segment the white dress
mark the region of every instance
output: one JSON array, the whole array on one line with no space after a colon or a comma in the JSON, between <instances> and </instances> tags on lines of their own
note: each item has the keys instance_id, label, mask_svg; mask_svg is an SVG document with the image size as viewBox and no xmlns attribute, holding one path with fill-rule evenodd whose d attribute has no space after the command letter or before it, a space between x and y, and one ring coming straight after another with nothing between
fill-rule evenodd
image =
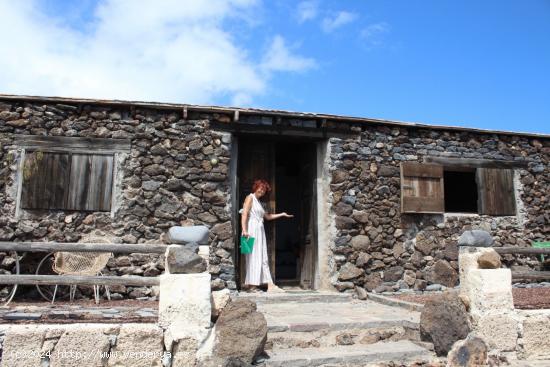
<instances>
[{"instance_id":1,"label":"white dress","mask_svg":"<svg viewBox=\"0 0 550 367\"><path fill-rule=\"evenodd\" d=\"M269 283L272 283L272 279L270 273L267 252L267 242L263 223L265 211L260 203L254 194L250 194L252 197L252 206L249 213L248 226L248 233L255 239L252 252L250 254L246 254L246 275L245 284L250 285L257 285Z\"/></svg>"}]
</instances>

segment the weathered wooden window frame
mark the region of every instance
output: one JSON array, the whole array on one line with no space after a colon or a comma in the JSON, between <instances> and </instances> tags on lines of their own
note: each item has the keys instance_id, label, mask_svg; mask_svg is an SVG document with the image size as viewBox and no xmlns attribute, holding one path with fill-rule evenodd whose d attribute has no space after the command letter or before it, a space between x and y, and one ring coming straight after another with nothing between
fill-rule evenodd
<instances>
[{"instance_id":1,"label":"weathered wooden window frame","mask_svg":"<svg viewBox=\"0 0 550 367\"><path fill-rule=\"evenodd\" d=\"M424 162L403 162L400 167L401 187L401 213L447 214L444 207L444 182L443 175L444 171L458 171L466 169L475 169L476 173L476 183L478 187L478 208L477 213L468 213L471 214L497 216L510 216L517 215L518 206L516 201L517 197L517 189L514 182L515 169L528 167L526 162L517 161L474 159L451 158L441 157L425 157ZM421 202L422 197L407 196L404 191L409 188L405 183L405 177L429 178L431 177L435 178L435 174L429 175L433 171L441 171L439 176L442 195L435 197L425 197L428 201L431 199L440 201L441 205L429 205L429 209L419 209L423 206L418 203L417 209L413 209L415 200ZM507 175L508 184L511 184L511 193L513 196L507 204L514 209L508 210L501 208L490 208L484 200L488 199L480 196L481 194L489 192L488 190L483 191L480 186L483 175L498 174L502 174L503 177ZM422 169L418 176L410 175L404 175L404 170L410 170L408 166L419 165L413 168L419 169L423 165L427 169ZM508 214L498 214L499 210L510 212Z\"/></svg>"},{"instance_id":2,"label":"weathered wooden window frame","mask_svg":"<svg viewBox=\"0 0 550 367\"><path fill-rule=\"evenodd\" d=\"M113 157L113 169L111 187L110 216L114 217L117 206L117 199L119 195L117 182L119 173L118 164L122 154L124 156L130 152L131 144L129 139L88 138L76 137L57 137L20 135L14 137L14 143L21 151L19 166L17 176L17 185L16 218L20 217L22 210L35 210L21 208L21 200L23 180L23 171L27 152L41 151L45 153L88 154L91 155L105 155Z\"/></svg>"}]
</instances>

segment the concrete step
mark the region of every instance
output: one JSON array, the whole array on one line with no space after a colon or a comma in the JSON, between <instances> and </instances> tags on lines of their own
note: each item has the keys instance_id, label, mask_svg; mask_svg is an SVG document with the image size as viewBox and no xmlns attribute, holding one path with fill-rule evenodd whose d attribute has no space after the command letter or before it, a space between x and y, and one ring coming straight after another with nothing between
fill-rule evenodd
<instances>
[{"instance_id":1,"label":"concrete step","mask_svg":"<svg viewBox=\"0 0 550 367\"><path fill-rule=\"evenodd\" d=\"M346 294L334 292L301 291L286 291L283 293L270 293L266 292L256 293L252 293L240 292L234 297L239 298L249 299L256 302L258 304L273 304L290 302L303 303L310 303L314 302L319 303L334 303L351 302L353 299L351 294Z\"/></svg>"},{"instance_id":2,"label":"concrete step","mask_svg":"<svg viewBox=\"0 0 550 367\"><path fill-rule=\"evenodd\" d=\"M313 366L366 366L370 363L387 363L391 362L400 363L414 361L423 361L428 362L434 359L435 355L426 349L419 346L409 341L402 340L393 342L380 342L366 346L360 345L330 347L310 348L302 348L268 351L269 358L265 362L265 367L290 367Z\"/></svg>"}]
</instances>

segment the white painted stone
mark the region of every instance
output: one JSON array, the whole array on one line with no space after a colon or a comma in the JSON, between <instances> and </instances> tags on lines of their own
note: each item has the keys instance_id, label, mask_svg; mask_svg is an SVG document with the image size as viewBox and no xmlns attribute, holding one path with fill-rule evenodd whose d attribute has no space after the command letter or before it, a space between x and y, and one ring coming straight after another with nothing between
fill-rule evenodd
<instances>
[{"instance_id":1,"label":"white painted stone","mask_svg":"<svg viewBox=\"0 0 550 367\"><path fill-rule=\"evenodd\" d=\"M471 247L465 246L459 246L459 256L458 260L459 266L460 290L461 295L469 292L465 286L466 276L469 271L479 269L478 263L478 259L482 254L495 251L491 248Z\"/></svg>"},{"instance_id":2,"label":"white painted stone","mask_svg":"<svg viewBox=\"0 0 550 367\"><path fill-rule=\"evenodd\" d=\"M40 355L45 333L44 329L34 325L13 325L5 329L5 338L3 343L2 356L2 367L15 367L40 366Z\"/></svg>"},{"instance_id":3,"label":"white painted stone","mask_svg":"<svg viewBox=\"0 0 550 367\"><path fill-rule=\"evenodd\" d=\"M172 362L171 367L189 367L196 366L197 356L196 358L198 348L196 340L192 338L183 338L176 342L172 350Z\"/></svg>"},{"instance_id":4,"label":"white painted stone","mask_svg":"<svg viewBox=\"0 0 550 367\"><path fill-rule=\"evenodd\" d=\"M163 330L155 324L123 324L120 329L115 345L111 350L110 356L107 366L112 367L123 367L127 366L138 367L160 367L163 354Z\"/></svg>"},{"instance_id":5,"label":"white painted stone","mask_svg":"<svg viewBox=\"0 0 550 367\"><path fill-rule=\"evenodd\" d=\"M217 317L225 306L226 306L230 298L230 292L227 288L219 291L213 291L212 293L211 300L212 312L212 316Z\"/></svg>"},{"instance_id":6,"label":"white painted stone","mask_svg":"<svg viewBox=\"0 0 550 367\"><path fill-rule=\"evenodd\" d=\"M520 354L521 358L526 359L550 359L550 310L538 310L536 311L521 311L521 314L525 316L523 323L523 336L522 340L523 348Z\"/></svg>"},{"instance_id":7,"label":"white painted stone","mask_svg":"<svg viewBox=\"0 0 550 367\"><path fill-rule=\"evenodd\" d=\"M64 333L60 338L51 354L50 363L50 367L102 367L107 358L110 347L110 335L114 335L118 334L119 325L85 324L74 324L66 328Z\"/></svg>"},{"instance_id":8,"label":"white painted stone","mask_svg":"<svg viewBox=\"0 0 550 367\"><path fill-rule=\"evenodd\" d=\"M501 313L514 310L511 281L511 273L510 269L478 269L468 271L463 282L461 284L461 293L469 298L470 306L470 312L473 314L491 312Z\"/></svg>"},{"instance_id":9,"label":"white painted stone","mask_svg":"<svg viewBox=\"0 0 550 367\"><path fill-rule=\"evenodd\" d=\"M499 314L484 314L475 319L473 325L473 334L482 338L487 344L490 350L495 349L501 351L515 351L517 346L519 326L519 319L515 313Z\"/></svg>"},{"instance_id":10,"label":"white painted stone","mask_svg":"<svg viewBox=\"0 0 550 367\"><path fill-rule=\"evenodd\" d=\"M200 273L196 274L164 274L160 276L159 321L159 325L166 330L164 342L167 350L171 350L173 341L175 341L186 338L191 338L199 342L205 338L211 325L211 318L210 283L211 277L209 273Z\"/></svg>"}]
</instances>

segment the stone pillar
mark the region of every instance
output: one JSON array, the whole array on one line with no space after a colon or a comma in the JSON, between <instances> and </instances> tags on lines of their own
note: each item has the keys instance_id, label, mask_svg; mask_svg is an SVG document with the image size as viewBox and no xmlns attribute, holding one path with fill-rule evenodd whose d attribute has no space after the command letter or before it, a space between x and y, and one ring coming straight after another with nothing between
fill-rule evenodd
<instances>
[{"instance_id":1,"label":"stone pillar","mask_svg":"<svg viewBox=\"0 0 550 367\"><path fill-rule=\"evenodd\" d=\"M491 248L461 247L459 253L460 283L460 295L467 300L472 323L473 335L481 337L488 345L489 349L493 349L503 352L514 352L517 346L519 327L519 319L514 308L512 293L512 281L510 269L480 269L478 263L479 256L495 251Z\"/></svg>"},{"instance_id":2,"label":"stone pillar","mask_svg":"<svg viewBox=\"0 0 550 367\"><path fill-rule=\"evenodd\" d=\"M204 245L208 242L208 228L201 226L194 227L171 227L168 236L171 241L179 243L169 245L165 255L166 267L166 273L160 276L159 317L159 324L164 330L164 343L167 351L172 351L171 367L195 365L198 350L211 332L211 277L207 270L207 260L209 256L209 247Z\"/></svg>"}]
</instances>

